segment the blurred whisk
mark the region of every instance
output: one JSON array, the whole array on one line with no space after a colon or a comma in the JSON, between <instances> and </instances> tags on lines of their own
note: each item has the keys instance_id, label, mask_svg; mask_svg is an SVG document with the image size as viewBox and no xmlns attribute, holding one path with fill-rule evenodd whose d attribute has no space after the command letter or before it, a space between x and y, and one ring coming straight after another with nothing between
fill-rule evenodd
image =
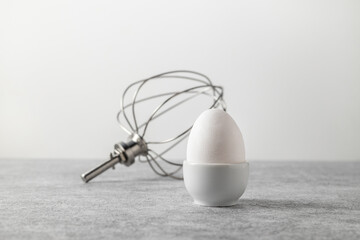
<instances>
[{"instance_id":1,"label":"blurred whisk","mask_svg":"<svg viewBox=\"0 0 360 240\"><path fill-rule=\"evenodd\" d=\"M128 141L115 144L114 150L110 155L110 159L97 167L81 175L84 182L89 181L110 168L114 168L114 165L118 163L128 166L132 165L137 157L140 162L147 162L154 172L160 176L169 177L176 179L183 179L175 174L181 170L182 164L167 159L163 156L165 154L187 138L192 126L187 128L175 136L161 141L153 141L145 138L150 123L171 110L200 95L204 95L210 98L211 102L209 108L221 108L226 111L226 105L223 99L223 87L214 85L206 75L192 71L183 70L181 71L172 71L159 74L143 80L137 81L129 85L123 92L121 104L121 108L117 115L117 120L121 127L128 135ZM139 91L147 84L161 79L165 79L170 81L166 83L171 85L170 79L178 81L186 81L191 83L192 85L181 90L155 94L144 98L138 99ZM138 119L135 113L135 109L137 104L157 98L165 98L165 100L154 109L146 121L140 124L138 123ZM159 145L162 144L170 144L163 151L159 153L152 148L153 145ZM131 88L135 90L131 103L125 103L126 96ZM175 168L173 171L168 171L161 164L166 164ZM184 94L187 97L179 100L181 101L174 101ZM131 108L131 117L126 112L127 108ZM121 118L122 116L127 125L122 124ZM184 117L183 115L178 117Z\"/></svg>"}]
</instances>

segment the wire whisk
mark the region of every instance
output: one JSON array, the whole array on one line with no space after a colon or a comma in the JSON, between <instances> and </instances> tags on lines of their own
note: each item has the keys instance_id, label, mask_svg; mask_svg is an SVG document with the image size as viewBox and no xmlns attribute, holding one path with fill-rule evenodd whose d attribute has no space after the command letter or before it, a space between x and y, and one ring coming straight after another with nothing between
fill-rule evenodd
<instances>
[{"instance_id":1,"label":"wire whisk","mask_svg":"<svg viewBox=\"0 0 360 240\"><path fill-rule=\"evenodd\" d=\"M174 148L188 137L192 126L187 127L175 136L161 141L148 140L146 134L150 125L153 121L179 106L199 96L206 96L211 99L210 105L206 108L220 108L226 111L226 105L223 96L223 88L220 86L213 85L212 81L205 75L194 71L180 70L176 71L171 71L163 73L141 80L134 82L126 87L122 95L121 104L121 108L117 114L117 120L122 130L128 134L128 141L115 144L109 160L97 167L81 175L82 179L87 182L94 178L108 169L113 168L115 164L120 163L126 166L132 165L137 157L139 162L147 162L153 171L157 174L163 177L170 177L176 179L182 179L182 177L176 175L182 168L182 164L165 158L164 155ZM159 80L166 80L165 87L173 85L173 81L186 83L191 85L177 91L168 91L155 94L139 99L138 96L144 86ZM158 105L157 105L144 122L139 124L136 109L137 105L151 100L161 99L165 99ZM126 103L126 99L131 89L135 91L130 102ZM153 148L157 145L167 145L160 153ZM170 171L164 168L163 163L176 169Z\"/></svg>"}]
</instances>

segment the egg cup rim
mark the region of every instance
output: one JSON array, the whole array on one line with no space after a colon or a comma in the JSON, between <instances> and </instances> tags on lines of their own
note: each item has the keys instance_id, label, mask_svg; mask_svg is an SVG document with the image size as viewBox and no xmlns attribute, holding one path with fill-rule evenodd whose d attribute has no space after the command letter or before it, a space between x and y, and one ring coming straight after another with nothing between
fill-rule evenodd
<instances>
[{"instance_id":1,"label":"egg cup rim","mask_svg":"<svg viewBox=\"0 0 360 240\"><path fill-rule=\"evenodd\" d=\"M239 163L199 163L189 162L188 160L184 160L183 164L185 164L186 161L186 164L196 166L214 166L212 167L221 166L237 166L244 165L244 164L248 166L249 164L249 162L247 161Z\"/></svg>"}]
</instances>

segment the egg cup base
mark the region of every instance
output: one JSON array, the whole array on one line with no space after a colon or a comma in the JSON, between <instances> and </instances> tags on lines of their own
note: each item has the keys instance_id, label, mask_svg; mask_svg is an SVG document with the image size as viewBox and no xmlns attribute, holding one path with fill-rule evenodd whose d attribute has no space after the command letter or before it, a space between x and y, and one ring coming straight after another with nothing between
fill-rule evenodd
<instances>
[{"instance_id":1,"label":"egg cup base","mask_svg":"<svg viewBox=\"0 0 360 240\"><path fill-rule=\"evenodd\" d=\"M184 161L183 168L185 186L188 192L192 197L197 205L217 207L226 206L232 206L237 204L239 199L243 194L247 186L249 171L249 162L230 164L193 163L193 162Z\"/></svg>"}]
</instances>

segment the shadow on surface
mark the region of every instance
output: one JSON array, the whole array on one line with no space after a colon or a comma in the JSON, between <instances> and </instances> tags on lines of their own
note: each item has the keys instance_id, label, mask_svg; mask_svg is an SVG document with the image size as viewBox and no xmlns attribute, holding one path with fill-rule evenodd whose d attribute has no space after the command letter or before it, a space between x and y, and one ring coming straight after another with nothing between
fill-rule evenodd
<instances>
[{"instance_id":1,"label":"shadow on surface","mask_svg":"<svg viewBox=\"0 0 360 240\"><path fill-rule=\"evenodd\" d=\"M291 200L281 199L277 200L261 199L240 199L239 204L226 208L229 209L245 209L249 208L256 209L279 209L277 210L288 209L302 210L306 209L323 210L327 210L332 211L334 208L339 209L352 209L348 207L348 206L325 202L317 202L313 201L309 202L305 200Z\"/></svg>"},{"instance_id":2,"label":"shadow on surface","mask_svg":"<svg viewBox=\"0 0 360 240\"><path fill-rule=\"evenodd\" d=\"M87 183L85 184L92 185L98 185L111 183L112 184L130 183L128 182L132 183L137 184L135 183L152 182L181 182L179 181L174 179L168 178L161 178L157 177L151 178L143 177L145 178L139 178L125 179L121 179L115 180L117 179L109 180L94 180Z\"/></svg>"}]
</instances>

